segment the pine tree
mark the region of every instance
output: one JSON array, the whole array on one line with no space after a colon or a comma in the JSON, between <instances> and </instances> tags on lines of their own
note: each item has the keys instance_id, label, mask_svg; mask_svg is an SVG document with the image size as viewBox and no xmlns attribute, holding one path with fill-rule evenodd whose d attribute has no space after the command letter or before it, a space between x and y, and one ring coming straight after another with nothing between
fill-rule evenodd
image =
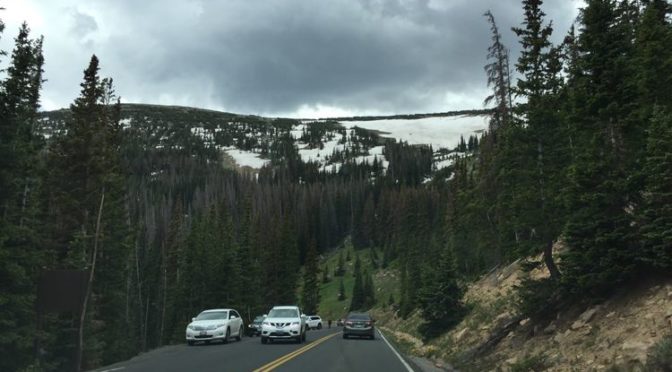
<instances>
[{"instance_id":1,"label":"pine tree","mask_svg":"<svg viewBox=\"0 0 672 372\"><path fill-rule=\"evenodd\" d=\"M325 266L322 270L322 283L326 284L326 283L330 282L331 279L329 275L329 268L328 264L325 264Z\"/></svg>"},{"instance_id":2,"label":"pine tree","mask_svg":"<svg viewBox=\"0 0 672 372\"><path fill-rule=\"evenodd\" d=\"M437 336L459 322L464 314L465 310L462 300L464 292L458 282L458 278L454 256L451 249L445 249L440 259L436 268L431 268L431 279L428 284L423 288L419 298L419 303L425 323L421 325L420 330L425 338L432 338Z\"/></svg>"},{"instance_id":3,"label":"pine tree","mask_svg":"<svg viewBox=\"0 0 672 372\"><path fill-rule=\"evenodd\" d=\"M342 250L339 254L337 268L334 273L334 276L338 276L342 277L345 273L345 264L344 259L343 252Z\"/></svg>"},{"instance_id":4,"label":"pine tree","mask_svg":"<svg viewBox=\"0 0 672 372\"><path fill-rule=\"evenodd\" d=\"M0 316L6 321L0 331L0 370L19 370L25 368L31 361L35 329L34 305L38 270L44 263L44 252L40 246L39 200L37 196L41 185L39 178L41 163L38 153L41 145L36 132L40 90L42 83L42 39L30 40L28 26L24 23L19 31L7 70L7 78L2 83L0 91L0 277L3 284L0 288ZM0 34L5 26L0 20ZM38 338L43 339L44 335L40 334Z\"/></svg>"},{"instance_id":5,"label":"pine tree","mask_svg":"<svg viewBox=\"0 0 672 372\"><path fill-rule=\"evenodd\" d=\"M313 240L309 246L308 249L305 261L303 279L302 295L301 300L303 311L307 314L318 314L320 297L319 272L319 265L315 241Z\"/></svg>"},{"instance_id":6,"label":"pine tree","mask_svg":"<svg viewBox=\"0 0 672 372\"><path fill-rule=\"evenodd\" d=\"M635 43L635 64L637 68L637 98L646 110L639 119L647 119L647 115L651 115L653 106L670 107L672 102L672 51L669 47L672 43L672 26L667 18L672 11L672 6L666 0L650 0L644 10L637 31Z\"/></svg>"},{"instance_id":7,"label":"pine tree","mask_svg":"<svg viewBox=\"0 0 672 372\"><path fill-rule=\"evenodd\" d=\"M631 76L632 40L630 33L629 19L622 14L612 1L600 0L589 0L581 15L582 29L577 42L579 75L570 77L571 84L569 88L575 104L572 108L572 137L574 141L574 153L572 163L569 168L569 182L563 193L570 212L565 229L566 238L569 248L562 258L563 283L565 290L577 295L591 294L596 295L604 294L634 274L636 250L633 245L633 217L628 211L632 196L629 174L635 173L637 152L627 135L634 128L630 119L634 103L633 91L627 78Z\"/></svg>"},{"instance_id":8,"label":"pine tree","mask_svg":"<svg viewBox=\"0 0 672 372\"><path fill-rule=\"evenodd\" d=\"M369 309L376 305L375 288L371 273L367 270L366 270L363 276L364 297L363 306L364 309Z\"/></svg>"},{"instance_id":9,"label":"pine tree","mask_svg":"<svg viewBox=\"0 0 672 372\"><path fill-rule=\"evenodd\" d=\"M522 153L517 151L517 169L513 169L510 175L523 186L516 191L514 198L511 202L520 213L520 228L533 232L529 238L529 248L523 249L522 255L534 254L541 251L546 265L554 281L560 277L560 273L553 259L552 252L553 243L557 238L564 223L564 215L561 211L562 201L558 196L564 184L565 170L567 163L565 147L562 141L565 137L561 120L557 113L560 107L558 97L562 82L560 77L561 64L559 60L560 48L553 47L549 40L553 30L551 24L544 24L545 13L541 10L542 0L523 0L525 14L524 27L512 29L519 38L522 49L516 68L521 75L514 90L517 96L524 97L524 102L515 107L520 117L525 134L521 134L525 140L517 142L516 148L523 148Z\"/></svg>"},{"instance_id":10,"label":"pine tree","mask_svg":"<svg viewBox=\"0 0 672 372\"><path fill-rule=\"evenodd\" d=\"M66 122L66 131L57 137L49 152L47 182L49 209L49 240L59 260L58 266L90 270L90 293L85 301L83 321L79 328L86 331L79 339L86 339L83 358L75 363L76 368L91 368L129 354L129 345L126 341L130 327L118 315L118 309L124 307L126 297L124 281L126 276L129 241L132 237L127 229L126 193L119 153L121 139L119 120L120 107L115 97L111 79L101 79L98 75L98 58L94 55L84 73L81 94L70 107L72 119ZM105 321L107 326L103 328L91 326ZM105 255L97 250L98 245L105 247ZM97 219L99 215L103 216L99 225Z\"/></svg>"},{"instance_id":11,"label":"pine tree","mask_svg":"<svg viewBox=\"0 0 672 372\"><path fill-rule=\"evenodd\" d=\"M338 301L344 301L346 298L347 300L346 292L342 276L339 284Z\"/></svg>"},{"instance_id":12,"label":"pine tree","mask_svg":"<svg viewBox=\"0 0 672 372\"><path fill-rule=\"evenodd\" d=\"M363 309L365 299L364 284L362 276L361 262L358 255L356 257L354 267L354 281L353 292L350 307L350 311L359 310Z\"/></svg>"},{"instance_id":13,"label":"pine tree","mask_svg":"<svg viewBox=\"0 0 672 372\"><path fill-rule=\"evenodd\" d=\"M508 49L504 45L493 14L489 10L484 14L490 26L492 34L492 43L490 47L489 45L487 58L492 61L485 66L488 86L492 86L493 90L492 94L485 99L485 106L494 101L495 107L493 117L490 126L490 131L494 133L497 129L506 127L511 120L511 108L512 104L511 93L511 85Z\"/></svg>"},{"instance_id":14,"label":"pine tree","mask_svg":"<svg viewBox=\"0 0 672 372\"><path fill-rule=\"evenodd\" d=\"M643 240L644 254L641 255L641 260L652 266L667 269L672 268L672 118L671 114L658 110L654 114L649 130L646 161L644 166L645 184L643 205L641 209L640 233Z\"/></svg>"}]
</instances>

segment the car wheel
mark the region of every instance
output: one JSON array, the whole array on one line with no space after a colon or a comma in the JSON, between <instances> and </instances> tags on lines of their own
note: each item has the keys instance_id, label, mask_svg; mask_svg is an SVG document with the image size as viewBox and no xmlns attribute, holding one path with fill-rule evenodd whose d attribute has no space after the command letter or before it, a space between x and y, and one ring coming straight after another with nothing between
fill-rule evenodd
<instances>
[{"instance_id":1,"label":"car wheel","mask_svg":"<svg viewBox=\"0 0 672 372\"><path fill-rule=\"evenodd\" d=\"M375 339L375 334L372 333L370 336L370 339L373 340Z\"/></svg>"},{"instance_id":2,"label":"car wheel","mask_svg":"<svg viewBox=\"0 0 672 372\"><path fill-rule=\"evenodd\" d=\"M266 344L268 340L267 339L267 338L262 336L261 338L261 342L262 344Z\"/></svg>"},{"instance_id":3,"label":"car wheel","mask_svg":"<svg viewBox=\"0 0 672 372\"><path fill-rule=\"evenodd\" d=\"M243 329L242 325L239 329L238 334L236 337L237 342L242 340L243 331Z\"/></svg>"},{"instance_id":4,"label":"car wheel","mask_svg":"<svg viewBox=\"0 0 672 372\"><path fill-rule=\"evenodd\" d=\"M322 329L322 324L320 323L318 323L317 329L320 330L318 329Z\"/></svg>"},{"instance_id":5,"label":"car wheel","mask_svg":"<svg viewBox=\"0 0 672 372\"><path fill-rule=\"evenodd\" d=\"M227 327L226 333L224 339L222 340L223 344L227 344L229 342L230 334L230 329Z\"/></svg>"},{"instance_id":6,"label":"car wheel","mask_svg":"<svg viewBox=\"0 0 672 372\"><path fill-rule=\"evenodd\" d=\"M349 336L345 333L343 333L343 337L342 335L343 339L347 339L348 337Z\"/></svg>"},{"instance_id":7,"label":"car wheel","mask_svg":"<svg viewBox=\"0 0 672 372\"><path fill-rule=\"evenodd\" d=\"M190 340L188 340L187 343L188 346L194 346L194 341Z\"/></svg>"}]
</instances>

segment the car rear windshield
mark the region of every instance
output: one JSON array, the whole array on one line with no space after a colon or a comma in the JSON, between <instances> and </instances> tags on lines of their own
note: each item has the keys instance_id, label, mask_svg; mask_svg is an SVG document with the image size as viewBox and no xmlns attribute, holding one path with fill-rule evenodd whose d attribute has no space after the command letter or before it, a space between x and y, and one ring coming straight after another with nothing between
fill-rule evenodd
<instances>
[{"instance_id":1,"label":"car rear windshield","mask_svg":"<svg viewBox=\"0 0 672 372\"><path fill-rule=\"evenodd\" d=\"M367 314L350 314L348 317L349 320L370 320L370 316Z\"/></svg>"},{"instance_id":2,"label":"car rear windshield","mask_svg":"<svg viewBox=\"0 0 672 372\"><path fill-rule=\"evenodd\" d=\"M228 312L224 311L222 312L206 312L199 314L196 318L196 320L205 320L224 319L228 319Z\"/></svg>"},{"instance_id":3,"label":"car rear windshield","mask_svg":"<svg viewBox=\"0 0 672 372\"><path fill-rule=\"evenodd\" d=\"M273 318L287 318L298 317L299 315L297 310L293 309L273 309L269 312L268 317Z\"/></svg>"},{"instance_id":4,"label":"car rear windshield","mask_svg":"<svg viewBox=\"0 0 672 372\"><path fill-rule=\"evenodd\" d=\"M317 320L321 319L317 316L314 316L309 319L313 320Z\"/></svg>"}]
</instances>

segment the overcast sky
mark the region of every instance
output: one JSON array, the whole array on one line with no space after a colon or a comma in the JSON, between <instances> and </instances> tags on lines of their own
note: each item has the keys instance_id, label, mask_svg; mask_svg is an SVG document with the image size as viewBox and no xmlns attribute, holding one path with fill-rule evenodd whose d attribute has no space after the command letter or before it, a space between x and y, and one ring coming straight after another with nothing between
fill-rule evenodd
<instances>
[{"instance_id":1,"label":"overcast sky","mask_svg":"<svg viewBox=\"0 0 672 372\"><path fill-rule=\"evenodd\" d=\"M0 47L10 53L20 22L27 20L34 36L45 35L46 82L42 94L42 105L45 110L67 107L78 94L83 71L94 53L100 58L101 75L112 77L123 102L185 105L241 113L281 116L310 117L357 114L384 114L428 112L480 108L487 93L483 68L490 39L489 27L482 15L489 8L493 13L513 56L517 56L518 44L510 28L522 21L521 0L138 0L0 0L5 9L0 16L7 26L0 42ZM560 41L576 16L581 0L547 0L544 5L548 19L554 20L555 40Z\"/></svg>"}]
</instances>

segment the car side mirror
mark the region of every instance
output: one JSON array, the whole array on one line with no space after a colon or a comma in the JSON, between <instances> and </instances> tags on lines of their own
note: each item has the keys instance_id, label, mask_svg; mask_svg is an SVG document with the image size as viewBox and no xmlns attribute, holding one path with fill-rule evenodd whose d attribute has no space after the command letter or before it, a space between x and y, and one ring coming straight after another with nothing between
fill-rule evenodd
<instances>
[{"instance_id":1,"label":"car side mirror","mask_svg":"<svg viewBox=\"0 0 672 372\"><path fill-rule=\"evenodd\" d=\"M267 318L267 314L263 314L264 319L266 316Z\"/></svg>"},{"instance_id":2,"label":"car side mirror","mask_svg":"<svg viewBox=\"0 0 672 372\"><path fill-rule=\"evenodd\" d=\"M192 317L192 322L196 320L196 318L194 317Z\"/></svg>"}]
</instances>

